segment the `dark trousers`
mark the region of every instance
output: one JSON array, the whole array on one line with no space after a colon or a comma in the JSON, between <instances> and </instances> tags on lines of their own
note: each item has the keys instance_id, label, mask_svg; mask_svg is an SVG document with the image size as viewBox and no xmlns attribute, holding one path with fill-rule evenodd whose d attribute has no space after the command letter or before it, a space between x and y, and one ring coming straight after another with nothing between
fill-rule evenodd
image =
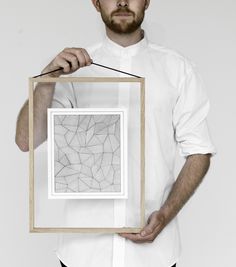
<instances>
[{"instance_id":1,"label":"dark trousers","mask_svg":"<svg viewBox=\"0 0 236 267\"><path fill-rule=\"evenodd\" d=\"M62 267L68 267L65 265L60 261ZM175 264L171 267L176 267L176 264Z\"/></svg>"}]
</instances>

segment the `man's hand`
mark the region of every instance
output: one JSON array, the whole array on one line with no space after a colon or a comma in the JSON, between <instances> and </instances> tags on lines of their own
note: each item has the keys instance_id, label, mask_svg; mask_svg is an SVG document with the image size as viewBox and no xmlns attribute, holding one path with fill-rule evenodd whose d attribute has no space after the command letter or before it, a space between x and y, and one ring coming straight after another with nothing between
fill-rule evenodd
<instances>
[{"instance_id":1,"label":"man's hand","mask_svg":"<svg viewBox=\"0 0 236 267\"><path fill-rule=\"evenodd\" d=\"M180 210L192 195L193 194L205 175L210 165L210 160L211 154L209 153L207 154L194 154L187 157L186 161L173 185L168 197L159 211L154 211L148 219L147 224L142 230L140 234L119 233L119 235L127 238L137 243L152 242L156 237L171 220L177 215ZM146 234L142 235L143 230Z\"/></svg>"},{"instance_id":2,"label":"man's hand","mask_svg":"<svg viewBox=\"0 0 236 267\"><path fill-rule=\"evenodd\" d=\"M46 140L47 136L47 108L51 107L55 87L55 83L38 83L34 91L34 130L35 134L34 139L34 147L36 147ZM47 74L47 77L58 77L63 74L69 74L74 72L80 68L91 65L92 61L88 53L85 49L81 48L66 48L60 53L43 69L42 74L62 68L64 68L53 73ZM16 143L22 151L29 151L28 120L28 99L24 105L21 109L17 119L16 135L15 139Z\"/></svg>"},{"instance_id":3,"label":"man's hand","mask_svg":"<svg viewBox=\"0 0 236 267\"><path fill-rule=\"evenodd\" d=\"M43 70L42 73L50 72L59 68L62 67L63 69L53 73L47 76L54 77L58 77L63 74L70 74L74 72L80 68L83 67L91 65L92 61L88 53L85 49L81 48L65 48L62 52L57 55Z\"/></svg>"},{"instance_id":4,"label":"man's hand","mask_svg":"<svg viewBox=\"0 0 236 267\"><path fill-rule=\"evenodd\" d=\"M158 211L154 211L149 217L145 226L141 231L140 233L119 233L119 235L128 239L136 243L145 243L145 242L149 243L153 242L160 232L162 231L166 224L166 220L164 215L162 211L160 210Z\"/></svg>"}]
</instances>

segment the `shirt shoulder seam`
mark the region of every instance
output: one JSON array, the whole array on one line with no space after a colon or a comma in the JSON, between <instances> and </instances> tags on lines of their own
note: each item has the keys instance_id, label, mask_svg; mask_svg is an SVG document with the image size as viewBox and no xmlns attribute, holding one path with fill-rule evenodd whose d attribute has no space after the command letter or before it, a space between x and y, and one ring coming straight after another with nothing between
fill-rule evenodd
<instances>
[{"instance_id":1,"label":"shirt shoulder seam","mask_svg":"<svg viewBox=\"0 0 236 267\"><path fill-rule=\"evenodd\" d=\"M86 50L90 53L94 53L99 49L102 47L102 42L100 42L89 46L87 46Z\"/></svg>"},{"instance_id":2,"label":"shirt shoulder seam","mask_svg":"<svg viewBox=\"0 0 236 267\"><path fill-rule=\"evenodd\" d=\"M158 51L162 53L171 55L175 56L180 59L184 61L191 61L188 57L184 55L179 51L178 51L175 49L161 45L153 43L149 43L149 47L154 50Z\"/></svg>"}]
</instances>

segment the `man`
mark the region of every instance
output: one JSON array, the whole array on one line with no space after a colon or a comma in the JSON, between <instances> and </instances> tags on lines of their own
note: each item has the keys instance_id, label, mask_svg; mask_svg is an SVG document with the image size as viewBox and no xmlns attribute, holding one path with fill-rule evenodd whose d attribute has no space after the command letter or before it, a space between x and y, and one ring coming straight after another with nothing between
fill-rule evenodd
<instances>
[{"instance_id":1,"label":"man","mask_svg":"<svg viewBox=\"0 0 236 267\"><path fill-rule=\"evenodd\" d=\"M90 64L93 61L145 77L146 83L146 172L146 225L140 233L125 233L117 235L102 235L90 236L83 235L74 236L66 235L61 238L57 251L58 258L68 267L93 267L97 266L108 267L171 267L177 262L180 252L179 236L176 217L178 213L194 192L204 177L210 165L210 157L215 153L215 149L211 142L207 127L206 118L209 108L209 102L204 90L201 80L194 68L194 64L175 51L150 43L141 27L145 12L149 5L150 0L92 0L95 7L100 13L106 29L106 36L103 42L86 50L82 48L65 48L41 73L45 73L61 67L64 69L47 75L53 77L73 73L78 70L81 74L92 75L99 72ZM69 91L56 92L54 84L39 84L34 91L35 119L35 147L47 139L46 133L47 121L46 112L47 108L52 106L53 100L66 108L68 100L77 102L79 98L70 99ZM22 151L28 151L28 102L26 102L20 112L17 123L16 142ZM176 146L178 142L181 155L187 159L175 182L173 171Z\"/></svg>"}]
</instances>

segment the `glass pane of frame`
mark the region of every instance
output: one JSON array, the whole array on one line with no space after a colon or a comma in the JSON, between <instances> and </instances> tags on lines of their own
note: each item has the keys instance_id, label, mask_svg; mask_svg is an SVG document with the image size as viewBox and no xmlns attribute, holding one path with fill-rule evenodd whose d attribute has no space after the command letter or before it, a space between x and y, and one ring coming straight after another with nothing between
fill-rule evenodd
<instances>
[{"instance_id":1,"label":"glass pane of frame","mask_svg":"<svg viewBox=\"0 0 236 267\"><path fill-rule=\"evenodd\" d=\"M112 233L127 232L139 232L144 225L145 181L145 134L145 95L144 78L114 78L65 77L61 78L30 78L29 101L30 167L30 232L108 232ZM38 127L37 109L40 101L35 96L34 91L54 85L55 89L52 104L44 111L47 117L47 133L40 133L43 129ZM41 134L46 134L46 141L39 145L36 142Z\"/></svg>"}]
</instances>

